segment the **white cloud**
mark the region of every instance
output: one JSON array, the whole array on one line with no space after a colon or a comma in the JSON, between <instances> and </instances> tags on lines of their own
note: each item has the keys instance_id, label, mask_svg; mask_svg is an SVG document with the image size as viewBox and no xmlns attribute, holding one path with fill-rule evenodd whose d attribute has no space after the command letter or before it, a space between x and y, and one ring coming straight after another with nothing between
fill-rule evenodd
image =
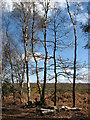
<instances>
[{"instance_id":1,"label":"white cloud","mask_svg":"<svg viewBox=\"0 0 90 120\"><path fill-rule=\"evenodd\" d=\"M12 11L12 0L3 0L3 4L5 2L6 3L4 7L6 8L6 11ZM5 9L4 8L4 10L5 10Z\"/></svg>"},{"instance_id":2,"label":"white cloud","mask_svg":"<svg viewBox=\"0 0 90 120\"><path fill-rule=\"evenodd\" d=\"M63 75L61 78L60 76L59 82L62 83L73 83L73 78L66 79ZM76 77L76 82L74 83L88 83L88 79L84 79L78 80Z\"/></svg>"},{"instance_id":3,"label":"white cloud","mask_svg":"<svg viewBox=\"0 0 90 120\"><path fill-rule=\"evenodd\" d=\"M87 73L88 71L88 69L86 68L82 68L79 70L77 70L77 73Z\"/></svg>"},{"instance_id":4,"label":"white cloud","mask_svg":"<svg viewBox=\"0 0 90 120\"><path fill-rule=\"evenodd\" d=\"M82 10L84 10L84 6L83 8L82 4L79 8Z\"/></svg>"},{"instance_id":5,"label":"white cloud","mask_svg":"<svg viewBox=\"0 0 90 120\"><path fill-rule=\"evenodd\" d=\"M76 83L88 83L88 80L77 80Z\"/></svg>"},{"instance_id":6,"label":"white cloud","mask_svg":"<svg viewBox=\"0 0 90 120\"><path fill-rule=\"evenodd\" d=\"M67 1L74 2L79 2L77 3L82 2L89 2L89 0L77 0L79 1L75 0L69 0Z\"/></svg>"},{"instance_id":7,"label":"white cloud","mask_svg":"<svg viewBox=\"0 0 90 120\"><path fill-rule=\"evenodd\" d=\"M79 74L76 78L76 83L88 83L88 73L89 75L88 70L87 68L82 68L79 70L77 70L78 75ZM67 83L65 82L69 83L73 83L73 70L69 69L67 69L66 72L70 72L72 75L72 77L69 77L69 79L63 76L60 76L59 81L59 82L63 83Z\"/></svg>"},{"instance_id":8,"label":"white cloud","mask_svg":"<svg viewBox=\"0 0 90 120\"><path fill-rule=\"evenodd\" d=\"M86 11L85 13L81 13L76 16L78 22L82 22L84 25L88 20L88 13ZM74 15L74 11L72 11L70 12L73 17ZM67 12L67 14L68 14L68 13Z\"/></svg>"},{"instance_id":9,"label":"white cloud","mask_svg":"<svg viewBox=\"0 0 90 120\"><path fill-rule=\"evenodd\" d=\"M36 60L38 61L42 61L42 60L44 57L45 56L41 53L37 52L35 52ZM34 62L34 60L33 56L31 52L28 52L28 61ZM22 54L22 59L26 58L25 57L25 54Z\"/></svg>"},{"instance_id":10,"label":"white cloud","mask_svg":"<svg viewBox=\"0 0 90 120\"><path fill-rule=\"evenodd\" d=\"M82 22L84 25L88 20L88 13L82 13L78 15L77 16L77 21Z\"/></svg>"},{"instance_id":11,"label":"white cloud","mask_svg":"<svg viewBox=\"0 0 90 120\"><path fill-rule=\"evenodd\" d=\"M60 83L64 83L68 82L67 79L66 81L64 76L60 76L59 81Z\"/></svg>"},{"instance_id":12,"label":"white cloud","mask_svg":"<svg viewBox=\"0 0 90 120\"><path fill-rule=\"evenodd\" d=\"M60 2L60 7L64 9L66 8L66 2Z\"/></svg>"},{"instance_id":13,"label":"white cloud","mask_svg":"<svg viewBox=\"0 0 90 120\"><path fill-rule=\"evenodd\" d=\"M52 5L57 2L58 3L58 7L59 6L63 9L67 8L66 7L66 1L65 0L61 1L63 0L53 0L51 1L51 5Z\"/></svg>"},{"instance_id":14,"label":"white cloud","mask_svg":"<svg viewBox=\"0 0 90 120\"><path fill-rule=\"evenodd\" d=\"M73 74L73 70L69 69L66 69L66 72Z\"/></svg>"},{"instance_id":15,"label":"white cloud","mask_svg":"<svg viewBox=\"0 0 90 120\"><path fill-rule=\"evenodd\" d=\"M59 3L58 6L59 6L63 9L65 9L66 5L66 4L65 0L61 1L63 0L51 0L50 2L50 6L51 6L55 5L53 4L57 2ZM20 2L21 0L4 0L2 1L7 3L6 6L6 10L8 10L12 11L12 3L15 2ZM38 7L38 9L42 15L43 13L42 7L43 9L42 5L39 4L37 0L22 0L24 2L29 2L33 1L34 2L35 1ZM40 2L44 2L44 0L40 0Z\"/></svg>"}]
</instances>

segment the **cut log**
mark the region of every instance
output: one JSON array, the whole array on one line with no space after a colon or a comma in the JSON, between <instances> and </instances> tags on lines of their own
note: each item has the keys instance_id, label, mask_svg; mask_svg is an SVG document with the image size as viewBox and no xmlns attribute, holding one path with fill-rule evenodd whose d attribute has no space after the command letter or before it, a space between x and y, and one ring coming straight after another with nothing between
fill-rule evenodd
<instances>
[{"instance_id":1,"label":"cut log","mask_svg":"<svg viewBox=\"0 0 90 120\"><path fill-rule=\"evenodd\" d=\"M46 114L55 112L55 110L47 109L41 109L42 114Z\"/></svg>"},{"instance_id":2,"label":"cut log","mask_svg":"<svg viewBox=\"0 0 90 120\"><path fill-rule=\"evenodd\" d=\"M37 107L37 111L41 113L41 115L45 114L54 113L57 109L57 107L55 106L43 106L40 108L41 107Z\"/></svg>"},{"instance_id":3,"label":"cut log","mask_svg":"<svg viewBox=\"0 0 90 120\"><path fill-rule=\"evenodd\" d=\"M73 107L72 108L67 106L63 106L59 109L61 110L65 110L63 111L67 110L76 111L81 111L82 109L83 108Z\"/></svg>"}]
</instances>

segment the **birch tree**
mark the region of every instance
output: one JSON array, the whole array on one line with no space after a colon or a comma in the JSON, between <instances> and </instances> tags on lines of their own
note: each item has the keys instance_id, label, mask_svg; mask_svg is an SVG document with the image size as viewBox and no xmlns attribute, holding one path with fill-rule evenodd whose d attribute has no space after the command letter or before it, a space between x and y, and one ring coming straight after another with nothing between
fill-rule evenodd
<instances>
[{"instance_id":1,"label":"birch tree","mask_svg":"<svg viewBox=\"0 0 90 120\"><path fill-rule=\"evenodd\" d=\"M19 27L21 27L22 31L22 35L24 47L25 61L26 70L27 84L27 93L28 103L29 105L30 97L30 90L31 92L30 87L29 72L28 57L28 47L29 33L30 29L31 15L31 5L29 1L29 3L25 2L20 2L20 4L18 4L16 3L14 7L14 10L13 13L14 11L18 13L13 14L16 19L17 19Z\"/></svg>"}]
</instances>

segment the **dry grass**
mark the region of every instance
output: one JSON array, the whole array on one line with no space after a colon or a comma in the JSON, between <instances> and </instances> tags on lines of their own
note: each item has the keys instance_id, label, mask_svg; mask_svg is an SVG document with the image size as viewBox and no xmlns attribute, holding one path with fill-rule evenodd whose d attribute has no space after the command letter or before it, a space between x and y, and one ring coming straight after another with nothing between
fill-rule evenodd
<instances>
[{"instance_id":1,"label":"dry grass","mask_svg":"<svg viewBox=\"0 0 90 120\"><path fill-rule=\"evenodd\" d=\"M47 119L53 118L51 119L55 118L56 120L56 118L63 119L61 118L67 119L71 119L71 120L75 119L80 120L84 120L85 118L85 120L89 119L88 116L88 95L87 91L86 93L83 94L79 92L81 91L77 92L76 93L76 107L78 107L82 108L82 111L61 111L47 115L41 116L40 113L37 113L36 108L37 107L33 108L27 108L23 109L22 107L24 104L25 103L20 104L19 95L20 94L16 93L16 99L17 103L16 105L12 105L13 101L12 94L11 94L7 97L5 97L5 101L3 101L3 120L5 119L8 120L12 119L12 120L14 119L19 120L23 119L25 120L29 119L28 120L33 118L34 119L38 118L44 120L44 118L49 118ZM64 88L68 91L66 92L62 92L58 91L57 94L57 108L61 108L61 106L67 106L72 107L73 100L72 97L72 92L70 90L70 85L66 88L65 83ZM54 104L54 91L53 93L54 89L54 84L48 84L47 86L45 98L45 100L48 106L53 106ZM35 90L31 92L31 100L35 101L33 100L36 98L37 98L39 102L39 97L40 97L38 92ZM82 88L84 92L85 92L86 87L88 89L87 85L86 84L84 85L80 88L81 85L79 85L80 90ZM22 102L27 102L27 95L25 92L23 96L24 97L24 101ZM58 86L58 90L60 88L59 84ZM49 91L47 91L48 88ZM33 86L32 89L34 86L33 84ZM61 86L63 86L62 84Z\"/></svg>"}]
</instances>

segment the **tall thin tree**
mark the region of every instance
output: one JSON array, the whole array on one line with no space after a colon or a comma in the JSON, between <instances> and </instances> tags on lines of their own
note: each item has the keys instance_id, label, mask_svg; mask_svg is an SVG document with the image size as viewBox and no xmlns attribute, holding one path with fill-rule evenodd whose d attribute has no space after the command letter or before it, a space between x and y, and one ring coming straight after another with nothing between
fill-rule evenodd
<instances>
[{"instance_id":1,"label":"tall thin tree","mask_svg":"<svg viewBox=\"0 0 90 120\"><path fill-rule=\"evenodd\" d=\"M35 25L35 3L33 1L32 5L33 3L33 16L32 29L32 36L31 40L32 48L32 53L36 66L36 70L37 82L38 90L39 88L40 99L41 101L41 95L42 95L41 91L42 93L41 85L39 79L38 66L38 62L35 55L34 48L34 37L35 29L34 31Z\"/></svg>"},{"instance_id":2,"label":"tall thin tree","mask_svg":"<svg viewBox=\"0 0 90 120\"><path fill-rule=\"evenodd\" d=\"M6 36L8 41L8 45L9 49L8 47L9 51L9 59L11 70L11 76L12 84L12 88L13 96L14 104L16 104L15 93L14 80L14 74L13 65L12 56L11 52L12 54L11 47L11 39L8 33L9 29L8 31L9 27L8 29L10 22L10 20L7 24L6 22Z\"/></svg>"},{"instance_id":3,"label":"tall thin tree","mask_svg":"<svg viewBox=\"0 0 90 120\"><path fill-rule=\"evenodd\" d=\"M14 3L14 8L13 13L15 18L15 20L16 18L19 23L18 24L19 26L22 30L22 35L24 46L25 61L26 71L27 86L27 93L28 105L30 100L30 95L31 91L30 86L29 71L28 55L28 41L30 38L30 29L31 25L30 27L31 19L31 3L29 2L20 2L20 4L16 3L15 5Z\"/></svg>"},{"instance_id":4,"label":"tall thin tree","mask_svg":"<svg viewBox=\"0 0 90 120\"><path fill-rule=\"evenodd\" d=\"M43 24L44 38L44 43L45 55L44 68L44 81L42 91L42 96L41 100L44 105L45 102L45 91L46 85L46 81L47 77L46 79L47 75L47 59L48 55L47 46L47 38L46 40L47 34L47 26L48 14L50 2L50 0L44 0L46 1L42 2L42 4L44 11L44 17Z\"/></svg>"},{"instance_id":5,"label":"tall thin tree","mask_svg":"<svg viewBox=\"0 0 90 120\"><path fill-rule=\"evenodd\" d=\"M77 51L77 40L76 27L76 20L74 23L74 21L71 14L69 7L68 1L66 0L68 12L72 23L74 28L74 34L75 42L74 55L74 68L73 81L73 107L75 107L75 89L76 75L76 65Z\"/></svg>"}]
</instances>

